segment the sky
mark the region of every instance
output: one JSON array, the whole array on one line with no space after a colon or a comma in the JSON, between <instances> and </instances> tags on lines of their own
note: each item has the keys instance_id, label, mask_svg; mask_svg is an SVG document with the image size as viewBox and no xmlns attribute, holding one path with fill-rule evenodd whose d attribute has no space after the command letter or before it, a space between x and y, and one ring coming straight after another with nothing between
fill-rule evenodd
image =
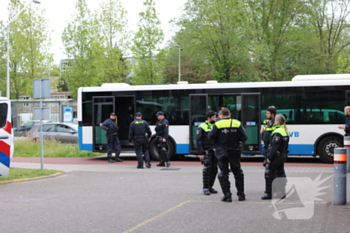
<instances>
[{"instance_id":1,"label":"sky","mask_svg":"<svg viewBox=\"0 0 350 233\"><path fill-rule=\"evenodd\" d=\"M36 6L45 9L45 16L48 20L49 27L52 32L51 39L52 46L51 51L54 55L54 60L57 65L61 59L65 59L61 37L64 28L71 19L74 13L76 0L41 0L41 4ZM181 9L187 0L155 0L158 17L162 23L161 26L165 35L165 41L170 39L174 32L169 23L170 20L179 16L183 13ZM137 23L139 19L138 14L144 10L143 4L144 0L120 0L121 4L128 13L127 17L130 30L137 31ZM0 0L0 20L7 22L9 0ZM104 0L86 0L89 9L93 11L99 7L99 4ZM32 0L25 0L26 4Z\"/></svg>"}]
</instances>

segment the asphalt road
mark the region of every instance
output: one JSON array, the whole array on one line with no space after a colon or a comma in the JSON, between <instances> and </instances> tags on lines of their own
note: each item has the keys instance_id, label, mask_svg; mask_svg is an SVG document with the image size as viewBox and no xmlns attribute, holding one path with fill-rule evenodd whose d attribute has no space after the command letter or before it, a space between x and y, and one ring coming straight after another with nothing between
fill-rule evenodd
<instances>
[{"instance_id":1,"label":"asphalt road","mask_svg":"<svg viewBox=\"0 0 350 233\"><path fill-rule=\"evenodd\" d=\"M0 201L2 217L0 219L0 232L127 232L150 232L154 233L173 232L308 232L349 232L350 226L350 212L349 205L335 206L333 203L333 166L314 165L305 167L295 165L286 167L286 172L290 180L308 178L313 181L320 175L321 179L331 177L321 185L327 187L317 201L300 201L304 193L314 190L311 186L309 190L297 190L299 195L288 197L284 202L276 204L271 201L262 201L260 197L264 190L264 168L253 163L243 163L243 169L245 173L245 192L248 199L244 202L238 202L234 194L232 203L224 203L220 201L222 196L218 180L214 186L220 193L207 196L203 195L201 191L201 167L196 163L190 161L186 164L175 161L170 168L160 168L153 165L151 169L136 169L136 161L132 160L121 163L107 164L69 164L49 163L48 158L44 168L65 171L64 175L54 178L0 185ZM276 219L273 214L277 210L290 209L299 210L288 218L287 211L281 214L281 220ZM13 162L12 167L39 167L38 162ZM307 219L296 219L304 216L306 210L309 215ZM230 181L234 180L231 174ZM235 188L230 189L235 193Z\"/></svg>"}]
</instances>

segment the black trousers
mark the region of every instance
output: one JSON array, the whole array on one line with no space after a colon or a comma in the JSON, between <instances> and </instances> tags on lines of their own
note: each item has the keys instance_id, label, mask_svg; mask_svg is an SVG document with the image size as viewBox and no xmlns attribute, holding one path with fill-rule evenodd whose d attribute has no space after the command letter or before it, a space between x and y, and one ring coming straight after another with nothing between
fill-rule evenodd
<instances>
[{"instance_id":1,"label":"black trousers","mask_svg":"<svg viewBox=\"0 0 350 233\"><path fill-rule=\"evenodd\" d=\"M107 154L108 156L112 156L112 152L115 151L116 155L116 157L118 157L120 153L121 148L120 146L120 142L118 136L114 135L108 135L107 138Z\"/></svg>"},{"instance_id":2,"label":"black trousers","mask_svg":"<svg viewBox=\"0 0 350 233\"><path fill-rule=\"evenodd\" d=\"M163 142L162 139L164 138L160 137L157 137L157 151L159 155L160 160L161 164L163 162L168 162L169 160L166 148L166 142Z\"/></svg>"},{"instance_id":3,"label":"black trousers","mask_svg":"<svg viewBox=\"0 0 350 233\"><path fill-rule=\"evenodd\" d=\"M218 162L216 157L215 156L213 149L209 148L211 149L208 148L204 158L203 165L203 189L211 189L214 184L216 176L218 172Z\"/></svg>"},{"instance_id":4,"label":"black trousers","mask_svg":"<svg viewBox=\"0 0 350 233\"><path fill-rule=\"evenodd\" d=\"M143 165L143 161L144 159L147 164L148 163L150 162L150 159L148 147L148 141L145 137L143 138L135 138L133 141L134 146L136 155L137 157L138 163L139 165ZM144 158L142 156L142 151L144 155Z\"/></svg>"},{"instance_id":5,"label":"black trousers","mask_svg":"<svg viewBox=\"0 0 350 233\"><path fill-rule=\"evenodd\" d=\"M244 195L244 175L240 162L241 152L237 150L231 150L228 149L224 150L220 150L215 152L215 154L218 160L218 164L220 169L220 173L218 177L220 182L221 187L224 194L228 194L231 193L230 189L231 185L229 179L229 170L231 170L234 176L235 180L235 184L237 191L237 195Z\"/></svg>"}]
</instances>

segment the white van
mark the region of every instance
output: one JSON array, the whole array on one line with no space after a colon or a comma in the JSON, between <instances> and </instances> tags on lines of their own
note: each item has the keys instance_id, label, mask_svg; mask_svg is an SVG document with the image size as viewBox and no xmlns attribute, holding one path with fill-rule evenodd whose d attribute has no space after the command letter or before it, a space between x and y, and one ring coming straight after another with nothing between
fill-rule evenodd
<instances>
[{"instance_id":1,"label":"white van","mask_svg":"<svg viewBox=\"0 0 350 233\"><path fill-rule=\"evenodd\" d=\"M11 119L11 107L10 100L6 98L2 97L0 97L0 176L4 176L8 175L10 166L10 161L13 155L14 147L14 142L12 126Z\"/></svg>"}]
</instances>

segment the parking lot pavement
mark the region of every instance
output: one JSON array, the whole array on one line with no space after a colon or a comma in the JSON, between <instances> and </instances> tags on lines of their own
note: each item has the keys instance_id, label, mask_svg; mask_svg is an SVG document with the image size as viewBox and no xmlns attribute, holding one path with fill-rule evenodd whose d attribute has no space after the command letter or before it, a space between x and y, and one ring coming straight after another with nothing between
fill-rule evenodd
<instances>
[{"instance_id":1,"label":"parking lot pavement","mask_svg":"<svg viewBox=\"0 0 350 233\"><path fill-rule=\"evenodd\" d=\"M238 202L235 194L232 203L224 203L220 201L222 194L203 195L201 191L201 166L180 165L173 163L170 168L162 168L154 166L150 169L136 169L136 164L115 164L110 165L94 164L45 164L45 169L51 169L65 171L64 175L56 178L3 185L0 185L0 192L1 212L5 213L0 220L0 232L156 232L300 232L348 232L350 225L348 220L350 216L349 205L339 206L333 205L333 167L285 167L290 183L295 182L294 193L283 202L262 201L259 197L263 194L264 186L264 167L244 165L246 202ZM306 199L304 194L318 189L314 185L318 178L325 181L317 187L328 187L323 190L318 201ZM12 166L17 167L41 166L37 163L20 163L14 162ZM218 180L213 187L220 191ZM300 188L296 180L303 182L304 186ZM305 190L307 182L311 183L309 188ZM231 174L230 181L235 180ZM234 193L236 189L230 188Z\"/></svg>"}]
</instances>

